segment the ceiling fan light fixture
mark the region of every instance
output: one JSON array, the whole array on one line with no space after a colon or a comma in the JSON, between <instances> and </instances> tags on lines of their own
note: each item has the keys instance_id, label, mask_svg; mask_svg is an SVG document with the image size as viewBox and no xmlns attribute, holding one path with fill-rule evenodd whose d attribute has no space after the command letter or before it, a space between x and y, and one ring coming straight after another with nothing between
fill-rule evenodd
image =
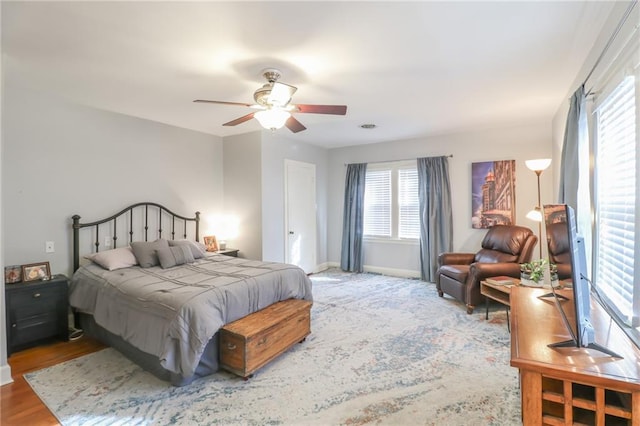
<instances>
[{"instance_id":1,"label":"ceiling fan light fixture","mask_svg":"<svg viewBox=\"0 0 640 426\"><path fill-rule=\"evenodd\" d=\"M291 115L290 112L277 108L273 108L265 110L259 111L254 114L254 118L256 118L263 128L271 130L276 130L282 128L285 124L288 119Z\"/></svg>"}]
</instances>

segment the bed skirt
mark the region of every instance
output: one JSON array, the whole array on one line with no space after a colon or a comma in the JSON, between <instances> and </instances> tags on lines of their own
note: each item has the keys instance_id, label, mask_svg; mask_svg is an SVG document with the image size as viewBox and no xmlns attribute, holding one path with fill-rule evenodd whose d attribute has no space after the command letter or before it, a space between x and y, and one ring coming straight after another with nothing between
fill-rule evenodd
<instances>
[{"instance_id":1,"label":"bed skirt","mask_svg":"<svg viewBox=\"0 0 640 426\"><path fill-rule=\"evenodd\" d=\"M173 386L184 386L189 384L195 379L209 375L219 370L218 341L218 333L216 333L206 346L194 375L189 377L183 377L162 367L159 359L155 356L142 351L134 347L118 336L108 331L97 324L94 320L93 316L88 314L77 313L80 321L80 326L86 335L116 349L132 361L147 371L164 381L170 382Z\"/></svg>"}]
</instances>

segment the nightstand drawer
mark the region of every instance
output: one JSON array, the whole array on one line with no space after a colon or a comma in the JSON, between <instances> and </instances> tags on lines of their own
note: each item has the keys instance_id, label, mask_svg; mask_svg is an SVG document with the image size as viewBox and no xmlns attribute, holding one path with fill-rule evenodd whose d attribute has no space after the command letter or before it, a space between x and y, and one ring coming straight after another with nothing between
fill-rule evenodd
<instances>
[{"instance_id":1,"label":"nightstand drawer","mask_svg":"<svg viewBox=\"0 0 640 426\"><path fill-rule=\"evenodd\" d=\"M16 318L10 323L12 328L11 333L13 338L11 344L16 347L32 341L38 341L52 336L56 336L59 332L58 316L56 310L43 311L39 311L31 315L20 315L20 318Z\"/></svg>"},{"instance_id":2,"label":"nightstand drawer","mask_svg":"<svg viewBox=\"0 0 640 426\"><path fill-rule=\"evenodd\" d=\"M12 295L12 306L21 309L45 309L52 304L62 301L65 302L65 295L57 286L45 287L41 286L37 288L20 289L13 294Z\"/></svg>"},{"instance_id":3,"label":"nightstand drawer","mask_svg":"<svg viewBox=\"0 0 640 426\"><path fill-rule=\"evenodd\" d=\"M51 338L57 338L68 341L68 279L61 274L48 281L42 281L5 285L7 339L7 355L17 350L32 346Z\"/></svg>"}]
</instances>

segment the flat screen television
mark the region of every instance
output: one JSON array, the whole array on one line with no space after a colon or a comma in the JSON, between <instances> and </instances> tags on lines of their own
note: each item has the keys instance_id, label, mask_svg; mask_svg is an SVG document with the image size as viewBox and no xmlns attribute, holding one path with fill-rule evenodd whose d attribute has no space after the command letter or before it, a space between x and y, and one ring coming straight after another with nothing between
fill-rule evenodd
<instances>
[{"instance_id":1,"label":"flat screen television","mask_svg":"<svg viewBox=\"0 0 640 426\"><path fill-rule=\"evenodd\" d=\"M564 223L564 227L560 226L560 229L566 228L566 236L568 243L575 314L575 325L569 321L559 296L552 287L552 293L557 307L571 338L570 340L549 344L550 347L568 347L589 348L617 358L623 358L609 349L595 342L595 332L591 320L591 311L590 282L587 276L585 241L578 233L576 218L573 208L565 204L544 206L545 227L550 251L554 242L550 240L549 235L551 235L550 229L553 225L558 230L558 225ZM553 234L558 235L555 231Z\"/></svg>"}]
</instances>

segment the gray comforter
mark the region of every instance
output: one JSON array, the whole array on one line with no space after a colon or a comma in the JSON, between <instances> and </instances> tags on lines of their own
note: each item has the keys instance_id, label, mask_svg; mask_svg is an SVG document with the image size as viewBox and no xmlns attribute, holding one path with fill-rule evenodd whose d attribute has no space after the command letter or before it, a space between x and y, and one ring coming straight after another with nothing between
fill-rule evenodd
<instances>
[{"instance_id":1,"label":"gray comforter","mask_svg":"<svg viewBox=\"0 0 640 426\"><path fill-rule=\"evenodd\" d=\"M157 356L163 367L184 377L193 375L206 344L223 325L250 314L278 301L294 298L312 300L311 282L302 269L292 265L256 261L215 254L211 254L195 263L167 269L158 267L147 268L133 267L110 271L92 263L82 266L73 276L70 288L70 303L76 310L93 315L97 324L145 352Z\"/></svg>"}]
</instances>

